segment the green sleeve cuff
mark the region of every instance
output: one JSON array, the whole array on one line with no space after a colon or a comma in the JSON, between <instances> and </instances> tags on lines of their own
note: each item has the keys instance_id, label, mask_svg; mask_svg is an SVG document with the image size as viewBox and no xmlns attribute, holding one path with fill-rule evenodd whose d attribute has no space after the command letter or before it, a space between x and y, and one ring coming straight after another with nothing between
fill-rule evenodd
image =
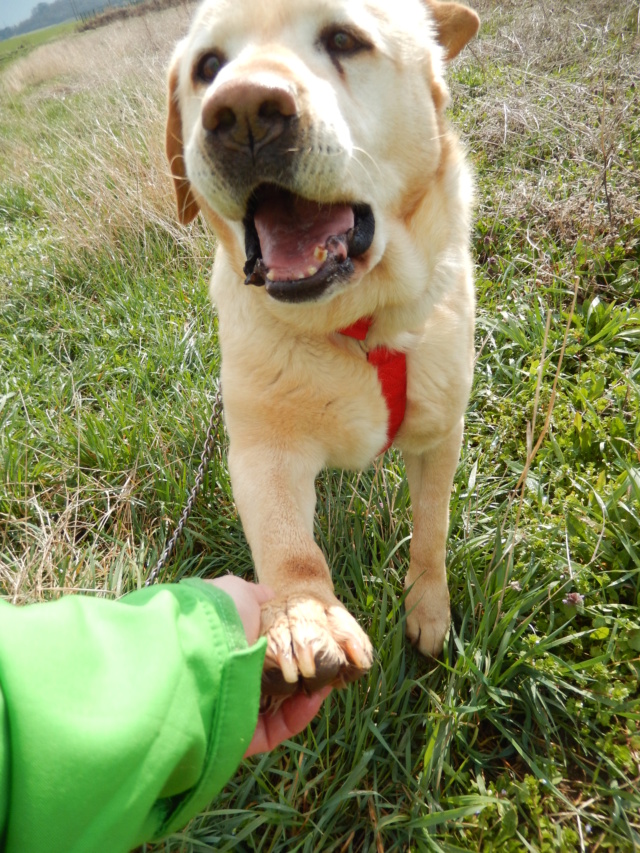
<instances>
[{"instance_id":1,"label":"green sleeve cuff","mask_svg":"<svg viewBox=\"0 0 640 853\"><path fill-rule=\"evenodd\" d=\"M162 837L184 826L188 820L206 807L237 769L251 741L256 727L259 707L261 677L266 649L266 638L262 637L252 646L248 648L243 626L233 600L223 591L197 578L182 580L178 587L179 593L186 588L195 591L204 598L208 598L215 608L217 619L211 622L212 643L226 645L229 653L225 658L220 675L219 689L208 735L208 747L201 776L197 784L177 802L174 797L171 807L155 837Z\"/></svg>"}]
</instances>

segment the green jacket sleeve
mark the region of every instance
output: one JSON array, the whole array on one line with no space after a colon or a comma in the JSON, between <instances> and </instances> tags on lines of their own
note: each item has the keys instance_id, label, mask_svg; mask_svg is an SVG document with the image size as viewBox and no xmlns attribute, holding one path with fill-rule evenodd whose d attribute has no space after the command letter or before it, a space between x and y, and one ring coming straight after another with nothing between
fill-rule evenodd
<instances>
[{"instance_id":1,"label":"green jacket sleeve","mask_svg":"<svg viewBox=\"0 0 640 853\"><path fill-rule=\"evenodd\" d=\"M20 608L0 601L0 848L7 853L119 853L180 828L209 803L237 768L252 737L256 725L265 640L248 648L240 619L230 597L200 580L139 590L116 602L77 596Z\"/></svg>"}]
</instances>

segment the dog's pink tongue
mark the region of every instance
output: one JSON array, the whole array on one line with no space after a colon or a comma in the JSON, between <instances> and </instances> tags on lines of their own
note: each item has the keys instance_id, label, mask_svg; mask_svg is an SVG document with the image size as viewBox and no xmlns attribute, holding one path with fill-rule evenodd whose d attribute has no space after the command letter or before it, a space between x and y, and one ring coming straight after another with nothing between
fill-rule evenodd
<instances>
[{"instance_id":1,"label":"dog's pink tongue","mask_svg":"<svg viewBox=\"0 0 640 853\"><path fill-rule=\"evenodd\" d=\"M324 205L279 192L274 197L262 202L255 211L255 226L259 238L263 261L269 272L269 278L280 281L301 279L313 276L326 260L327 254L325 247L330 238L344 238L331 241L330 252L340 261L347 257L346 233L354 227L354 213L350 205Z\"/></svg>"}]
</instances>

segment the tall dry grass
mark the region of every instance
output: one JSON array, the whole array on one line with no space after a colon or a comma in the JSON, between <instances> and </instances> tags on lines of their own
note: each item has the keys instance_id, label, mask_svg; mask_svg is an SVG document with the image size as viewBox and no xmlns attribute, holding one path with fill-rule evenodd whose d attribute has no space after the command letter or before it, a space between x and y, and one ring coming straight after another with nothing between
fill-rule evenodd
<instances>
[{"instance_id":1,"label":"tall dry grass","mask_svg":"<svg viewBox=\"0 0 640 853\"><path fill-rule=\"evenodd\" d=\"M613 240L625 226L640 217L640 194L638 190L638 165L632 152L640 127L639 90L640 82L640 3L636 0L587 0L579 4L541 0L529 3L499 3L494 0L473 0L483 22L482 36L461 58L454 84L457 121L463 125L465 138L485 177L495 174L492 192L480 199L487 213L493 208L498 218L528 216L532 232L556 240Z\"/></svg>"},{"instance_id":2,"label":"tall dry grass","mask_svg":"<svg viewBox=\"0 0 640 853\"><path fill-rule=\"evenodd\" d=\"M146 229L157 227L178 240L189 239L175 221L172 185L164 153L164 134L167 63L177 40L188 28L194 3L122 21L42 46L9 67L3 76L0 106L11 118L2 153L11 164L12 177L31 191L37 183L39 202L56 238L78 251L118 241L123 232L143 235ZM19 123L14 118L15 111L20 113Z\"/></svg>"},{"instance_id":3,"label":"tall dry grass","mask_svg":"<svg viewBox=\"0 0 640 853\"><path fill-rule=\"evenodd\" d=\"M59 91L74 91L115 84L133 74L155 77L180 36L186 32L195 4L191 2L185 5L140 17L131 17L95 30L75 34L58 41L42 45L10 66L3 75L3 86L8 93L18 94L28 88L46 83L57 83Z\"/></svg>"},{"instance_id":4,"label":"tall dry grass","mask_svg":"<svg viewBox=\"0 0 640 853\"><path fill-rule=\"evenodd\" d=\"M0 172L7 172L5 186L12 186L5 205L20 188L37 208L43 268L75 265L82 279L102 248L113 257L114 266L129 261L132 267L145 263L147 239L153 234L166 236L168 244L187 244L191 253L210 252L210 241L198 225L187 230L177 224L172 184L164 152L164 134L167 64L178 37L187 30L195 3L122 21L42 46L9 67L0 79ZM4 542L6 550L0 562L0 585L14 602L40 600L50 588L60 588L59 565L70 565L61 589L79 591L100 585L118 594L126 565L128 572L139 563L131 529L130 492L137 485L135 468L122 485L96 479L92 487L55 483L50 490L28 486L23 520L15 519L12 530L23 529L17 544ZM14 289L11 278L0 273L0 310L10 303ZM94 514L96 535L103 537L100 547L86 546L87 516ZM73 399L78 415L91 403L74 392ZM107 526L115 536L101 535ZM51 289L59 287L53 276Z\"/></svg>"}]
</instances>

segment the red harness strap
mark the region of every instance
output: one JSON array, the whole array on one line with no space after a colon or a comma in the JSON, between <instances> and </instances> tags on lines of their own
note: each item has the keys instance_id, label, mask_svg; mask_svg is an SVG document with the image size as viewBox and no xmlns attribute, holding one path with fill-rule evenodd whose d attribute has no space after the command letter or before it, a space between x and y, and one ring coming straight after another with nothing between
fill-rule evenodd
<instances>
[{"instance_id":1,"label":"red harness strap","mask_svg":"<svg viewBox=\"0 0 640 853\"><path fill-rule=\"evenodd\" d=\"M390 350L384 347L377 347L367 352L367 361L376 368L382 391L388 410L387 441L379 453L384 453L391 445L403 421L406 408L406 390L407 386L406 365L406 358L404 353ZM348 327L338 330L341 334L363 342L372 324L372 318L366 317L360 319Z\"/></svg>"}]
</instances>

